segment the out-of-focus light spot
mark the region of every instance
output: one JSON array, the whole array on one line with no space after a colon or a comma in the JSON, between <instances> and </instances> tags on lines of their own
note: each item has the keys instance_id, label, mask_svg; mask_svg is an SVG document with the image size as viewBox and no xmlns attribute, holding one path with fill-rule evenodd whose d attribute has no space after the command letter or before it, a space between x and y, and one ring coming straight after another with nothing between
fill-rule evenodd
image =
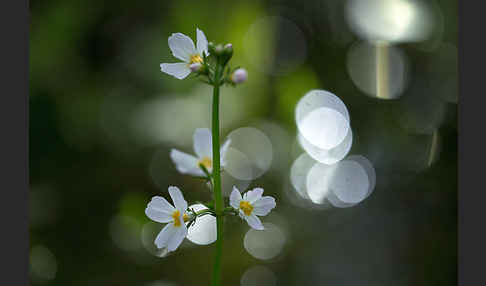
<instances>
[{"instance_id":1,"label":"out-of-focus light spot","mask_svg":"<svg viewBox=\"0 0 486 286\"><path fill-rule=\"evenodd\" d=\"M354 206L355 204L350 203L346 203L340 200L334 193L335 192L329 192L329 193L326 198L329 203L334 207L339 208L346 208Z\"/></svg>"},{"instance_id":2,"label":"out-of-focus light spot","mask_svg":"<svg viewBox=\"0 0 486 286\"><path fill-rule=\"evenodd\" d=\"M290 170L290 180L292 185L298 194L304 199L308 199L306 181L309 170L313 167L316 162L306 153L302 153L293 163Z\"/></svg>"},{"instance_id":3,"label":"out-of-focus light spot","mask_svg":"<svg viewBox=\"0 0 486 286\"><path fill-rule=\"evenodd\" d=\"M163 257L167 256L168 252L166 248L160 249L155 245L155 239L165 225L159 223L155 223L150 221L144 225L141 231L140 236L141 242L144 248L151 254L157 257Z\"/></svg>"},{"instance_id":4,"label":"out-of-focus light spot","mask_svg":"<svg viewBox=\"0 0 486 286\"><path fill-rule=\"evenodd\" d=\"M363 156L359 155L350 155L347 159L336 164L336 175L331 184L331 192L328 193L327 199L334 207L343 208L351 207L359 203L368 197L374 190L376 183L376 174L373 166L371 162Z\"/></svg>"},{"instance_id":5,"label":"out-of-focus light spot","mask_svg":"<svg viewBox=\"0 0 486 286\"><path fill-rule=\"evenodd\" d=\"M247 189L251 182L251 180L241 180L234 177L228 172L226 171L227 172L222 172L221 177L222 188L222 192L223 196L228 197L230 196L233 186L236 186L238 190L242 191ZM235 172L238 173L238 171ZM247 176L250 177L252 176Z\"/></svg>"},{"instance_id":6,"label":"out-of-focus light spot","mask_svg":"<svg viewBox=\"0 0 486 286\"><path fill-rule=\"evenodd\" d=\"M184 145L191 145L193 132L197 128L210 127L207 105L200 101L192 97L167 97L154 98L138 106L134 113L132 126L139 144L142 145L153 145L162 143L177 144L177 146ZM184 112L179 111L184 110Z\"/></svg>"},{"instance_id":7,"label":"out-of-focus light spot","mask_svg":"<svg viewBox=\"0 0 486 286\"><path fill-rule=\"evenodd\" d=\"M444 16L440 6L436 0L428 0L426 12L428 13L428 22L431 23L427 38L413 45L416 48L422 51L429 52L436 50L441 44L443 40L444 32Z\"/></svg>"},{"instance_id":8,"label":"out-of-focus light spot","mask_svg":"<svg viewBox=\"0 0 486 286\"><path fill-rule=\"evenodd\" d=\"M358 155L353 155L344 160L332 165L327 165L319 163L315 163L308 172L306 179L307 194L311 201L316 204L324 204L331 203L333 206L342 208L352 206L362 201L369 196L375 187L376 179L376 175L373 166L365 157Z\"/></svg>"},{"instance_id":9,"label":"out-of-focus light spot","mask_svg":"<svg viewBox=\"0 0 486 286\"><path fill-rule=\"evenodd\" d=\"M30 251L30 269L32 274L38 278L47 280L51 280L55 279L57 272L57 261L55 256L49 249L42 245L35 245Z\"/></svg>"},{"instance_id":10,"label":"out-of-focus light spot","mask_svg":"<svg viewBox=\"0 0 486 286\"><path fill-rule=\"evenodd\" d=\"M231 146L228 150L227 155L227 164L224 169L234 177L241 180L252 180L257 178L264 174L271 166L273 155L273 150L271 142L265 134L256 128L249 127L245 127L234 130L227 136L231 141Z\"/></svg>"},{"instance_id":11,"label":"out-of-focus light spot","mask_svg":"<svg viewBox=\"0 0 486 286\"><path fill-rule=\"evenodd\" d=\"M362 38L369 41L400 42L406 42L419 41L423 40L429 36L433 28L433 24L428 7L422 1L394 0L351 0L347 2L346 12L346 16L348 23L353 31Z\"/></svg>"},{"instance_id":12,"label":"out-of-focus light spot","mask_svg":"<svg viewBox=\"0 0 486 286\"><path fill-rule=\"evenodd\" d=\"M335 172L337 164L331 165L327 165L319 163L315 163L309 171L306 180L307 194L311 201L316 204L324 204L327 196L331 190L331 186L335 176L337 176L336 172Z\"/></svg>"},{"instance_id":13,"label":"out-of-focus light spot","mask_svg":"<svg viewBox=\"0 0 486 286\"><path fill-rule=\"evenodd\" d=\"M349 123L343 115L333 109L322 107L316 109L311 112L298 123L299 133L308 141L312 144L320 148L329 150L339 145L345 138L348 133L349 127Z\"/></svg>"},{"instance_id":14,"label":"out-of-focus light spot","mask_svg":"<svg viewBox=\"0 0 486 286\"><path fill-rule=\"evenodd\" d=\"M211 97L207 95L212 93L211 87L204 85L198 85L186 95L166 95L152 98L136 105L133 112L124 116L129 117L131 121L129 125L131 134L140 146L150 146L162 143L170 144L178 147L185 146L192 146L192 139L193 133L196 128L210 128L210 115ZM235 123L245 115L246 105L245 98L237 95L234 89L227 88L223 91L224 95L220 103L222 128Z\"/></svg>"},{"instance_id":15,"label":"out-of-focus light spot","mask_svg":"<svg viewBox=\"0 0 486 286\"><path fill-rule=\"evenodd\" d=\"M247 156L243 153L236 149L229 147L225 156L227 162L223 169L231 176L239 180L250 181L254 179L254 172L252 164Z\"/></svg>"},{"instance_id":16,"label":"out-of-focus light spot","mask_svg":"<svg viewBox=\"0 0 486 286\"><path fill-rule=\"evenodd\" d=\"M408 80L408 61L402 51L395 47L384 44L373 45L365 42L361 42L353 45L348 52L347 61L347 70L353 82L361 91L370 96L382 99L394 99L400 96L406 87Z\"/></svg>"},{"instance_id":17,"label":"out-of-focus light spot","mask_svg":"<svg viewBox=\"0 0 486 286\"><path fill-rule=\"evenodd\" d=\"M315 160L321 163L331 165L336 163L341 160L347 155L351 148L352 144L352 131L349 127L348 133L343 141L338 145L331 149L323 149L316 146L312 144L307 140L300 134L298 134L298 141L301 147Z\"/></svg>"},{"instance_id":18,"label":"out-of-focus light spot","mask_svg":"<svg viewBox=\"0 0 486 286\"><path fill-rule=\"evenodd\" d=\"M273 271L268 268L264 266L254 266L245 271L241 278L240 282L241 286L272 286L277 285L277 280L276 276Z\"/></svg>"},{"instance_id":19,"label":"out-of-focus light spot","mask_svg":"<svg viewBox=\"0 0 486 286\"><path fill-rule=\"evenodd\" d=\"M271 223L263 223L265 228L263 231L259 230L250 229L246 234L244 238L244 246L247 252L257 259L268 260L274 258L282 252L286 239L285 234L281 231L279 227Z\"/></svg>"},{"instance_id":20,"label":"out-of-focus light spot","mask_svg":"<svg viewBox=\"0 0 486 286\"><path fill-rule=\"evenodd\" d=\"M109 231L112 239L116 246L123 250L128 251L134 251L140 249L141 245L140 238L141 227L139 223L133 218L128 216L122 215L116 215L111 219L109 227Z\"/></svg>"},{"instance_id":21,"label":"out-of-focus light spot","mask_svg":"<svg viewBox=\"0 0 486 286\"><path fill-rule=\"evenodd\" d=\"M345 105L337 96L329 92L322 90L311 90L302 97L297 104L295 111L296 124L300 133L310 144L322 149L332 149L339 145L346 137L350 128L350 121L349 114Z\"/></svg>"},{"instance_id":22,"label":"out-of-focus light spot","mask_svg":"<svg viewBox=\"0 0 486 286\"><path fill-rule=\"evenodd\" d=\"M271 141L273 151L272 166L273 169L277 169L278 171L287 172L290 159L289 151L291 147L290 146L292 139L289 133L279 124L275 122L263 121L259 121L256 125L258 129L268 136Z\"/></svg>"},{"instance_id":23,"label":"out-of-focus light spot","mask_svg":"<svg viewBox=\"0 0 486 286\"><path fill-rule=\"evenodd\" d=\"M345 203L354 204L358 203L363 200L367 196L370 186L369 179L365 170L359 163L351 160L345 160L336 164L336 168L334 171L334 177L332 178L330 187L339 200Z\"/></svg>"},{"instance_id":24,"label":"out-of-focus light spot","mask_svg":"<svg viewBox=\"0 0 486 286\"><path fill-rule=\"evenodd\" d=\"M285 74L293 70L303 63L307 56L307 42L305 36L297 26L291 21L285 18L277 16L268 16L260 19L253 23L244 37L244 50L247 60L256 68L264 73L275 75L280 75Z\"/></svg>"},{"instance_id":25,"label":"out-of-focus light spot","mask_svg":"<svg viewBox=\"0 0 486 286\"><path fill-rule=\"evenodd\" d=\"M188 234L186 238L190 241L198 245L207 245L212 243L216 241L217 235L216 218L211 215L206 215L197 218L195 223L188 229ZM208 208L201 204L195 204L188 207L195 210L193 211L197 211L203 210Z\"/></svg>"},{"instance_id":26,"label":"out-of-focus light spot","mask_svg":"<svg viewBox=\"0 0 486 286\"><path fill-rule=\"evenodd\" d=\"M315 110L319 108L325 108L332 109L338 112L349 122L350 118L349 113L345 105L339 97L330 92L323 90L314 89L308 92L299 100L295 109L295 118L297 125L310 113Z\"/></svg>"},{"instance_id":27,"label":"out-of-focus light spot","mask_svg":"<svg viewBox=\"0 0 486 286\"><path fill-rule=\"evenodd\" d=\"M352 155L347 158L347 160L352 161L354 161L360 164L361 166L365 171L368 177L369 181L369 189L368 189L366 197L370 195L373 191L376 185L376 173L372 163L365 157L361 155Z\"/></svg>"}]
</instances>

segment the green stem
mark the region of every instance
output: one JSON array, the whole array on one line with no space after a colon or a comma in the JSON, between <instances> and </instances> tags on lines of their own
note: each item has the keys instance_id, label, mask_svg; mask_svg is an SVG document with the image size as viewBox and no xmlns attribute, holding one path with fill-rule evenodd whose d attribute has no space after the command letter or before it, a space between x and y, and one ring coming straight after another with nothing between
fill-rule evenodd
<instances>
[{"instance_id":1,"label":"green stem","mask_svg":"<svg viewBox=\"0 0 486 286\"><path fill-rule=\"evenodd\" d=\"M213 159L212 161L213 165L214 197L214 202L217 224L217 239L215 245L215 256L212 281L214 286L220 285L221 279L221 260L222 254L223 232L223 210L224 206L222 196L221 185L220 162L219 114L219 92L221 73L221 69L219 63L218 64L215 71L213 96L212 117L212 145Z\"/></svg>"}]
</instances>

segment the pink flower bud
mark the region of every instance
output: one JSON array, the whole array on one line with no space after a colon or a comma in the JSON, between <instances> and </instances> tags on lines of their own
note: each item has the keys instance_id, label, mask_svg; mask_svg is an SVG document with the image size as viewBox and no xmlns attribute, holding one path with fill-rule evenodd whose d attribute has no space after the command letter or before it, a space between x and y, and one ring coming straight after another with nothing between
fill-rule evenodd
<instances>
[{"instance_id":1,"label":"pink flower bud","mask_svg":"<svg viewBox=\"0 0 486 286\"><path fill-rule=\"evenodd\" d=\"M196 72L199 71L202 66L201 63L197 62L197 63L190 64L189 67L192 72Z\"/></svg>"},{"instance_id":2,"label":"pink flower bud","mask_svg":"<svg viewBox=\"0 0 486 286\"><path fill-rule=\"evenodd\" d=\"M237 84L242 83L246 81L248 77L247 71L245 69L241 68L235 70L231 76L231 79L233 83Z\"/></svg>"}]
</instances>

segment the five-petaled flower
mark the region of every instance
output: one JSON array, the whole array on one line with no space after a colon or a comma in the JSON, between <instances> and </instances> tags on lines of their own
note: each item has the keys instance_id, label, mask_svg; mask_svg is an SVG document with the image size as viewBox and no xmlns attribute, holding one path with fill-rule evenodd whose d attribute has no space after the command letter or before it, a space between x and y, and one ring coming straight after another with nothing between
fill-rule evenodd
<instances>
[{"instance_id":1,"label":"five-petaled flower","mask_svg":"<svg viewBox=\"0 0 486 286\"><path fill-rule=\"evenodd\" d=\"M195 130L193 137L193 148L197 156L197 157L180 151L175 149L171 149L170 156L176 167L179 172L196 176L206 176L203 170L200 166L203 165L210 174L213 168L212 155L212 136L210 130L206 128L199 128ZM221 146L220 153L220 163L222 167L226 164L225 155L230 143L230 138Z\"/></svg>"},{"instance_id":2,"label":"five-petaled flower","mask_svg":"<svg viewBox=\"0 0 486 286\"><path fill-rule=\"evenodd\" d=\"M257 230L263 230L264 228L260 220L257 216L266 216L276 205L275 199L270 196L262 196L264 190L261 188L256 188L252 190L245 193L242 198L240 191L234 186L232 192L230 196L230 205L239 212L239 216L243 219L246 220L249 226Z\"/></svg>"},{"instance_id":3,"label":"five-petaled flower","mask_svg":"<svg viewBox=\"0 0 486 286\"><path fill-rule=\"evenodd\" d=\"M168 190L175 207L170 204L165 198L158 196L154 196L145 209L145 213L150 219L160 223L167 223L167 224L156 237L155 243L158 248L167 248L167 252L175 251L187 235L188 231L185 223L190 219L190 215L186 213L188 205L178 187L172 186L171 185Z\"/></svg>"},{"instance_id":4,"label":"five-petaled flower","mask_svg":"<svg viewBox=\"0 0 486 286\"><path fill-rule=\"evenodd\" d=\"M203 61L203 54L209 55L208 50L208 42L204 33L197 28L197 41L196 48L191 38L181 33L173 33L168 39L168 44L173 56L183 61L182 63L164 63L160 64L161 71L173 76L179 79L183 79L189 75L191 71L191 64L192 66L192 70L196 70L196 65L192 64L201 64Z\"/></svg>"}]
</instances>

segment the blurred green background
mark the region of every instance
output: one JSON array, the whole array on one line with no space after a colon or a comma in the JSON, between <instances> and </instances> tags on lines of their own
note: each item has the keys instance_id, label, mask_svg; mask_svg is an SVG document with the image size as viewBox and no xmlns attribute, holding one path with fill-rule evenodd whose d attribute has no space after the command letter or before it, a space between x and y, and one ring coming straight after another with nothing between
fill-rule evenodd
<instances>
[{"instance_id":1,"label":"blurred green background","mask_svg":"<svg viewBox=\"0 0 486 286\"><path fill-rule=\"evenodd\" d=\"M172 33L181 32L194 39L196 27L202 29L210 41L232 43L235 51L232 64L247 68L250 80L239 88L222 88L222 137L237 128L251 125L264 131L273 144L273 165L266 174L251 183L250 187L261 186L279 202L275 212L263 220L279 227L284 243L278 255L267 260L258 259L245 250L244 238L249 226L236 219L226 219L223 265L223 285L452 285L456 284L457 228L457 2L452 0L426 1L432 25L428 36L418 41L406 41L392 45L404 74L395 81L390 77L390 88L397 86L394 99L372 96L358 79L373 68L358 60L367 60L366 51L353 57L352 52L364 42L353 29L346 14L350 1L317 0L301 1L151 1L31 1L29 130L30 142L30 277L33 285L208 285L211 277L213 246L196 246L186 240L177 252L167 257L154 256L153 236L162 226L149 221L143 212L151 197L157 195L167 196L167 185L179 185L188 201L209 200L211 195L199 180L178 173L169 158L170 147L190 152L194 128L209 127L211 89L196 80L180 81L160 72L159 63L174 62L166 41ZM306 92L316 88L331 91L342 99L349 110L354 139L350 154L362 154L373 163L377 176L376 190L366 200L351 208L316 209L307 202L298 202L289 179L290 166L302 151L296 142L295 105Z\"/></svg>"}]
</instances>

